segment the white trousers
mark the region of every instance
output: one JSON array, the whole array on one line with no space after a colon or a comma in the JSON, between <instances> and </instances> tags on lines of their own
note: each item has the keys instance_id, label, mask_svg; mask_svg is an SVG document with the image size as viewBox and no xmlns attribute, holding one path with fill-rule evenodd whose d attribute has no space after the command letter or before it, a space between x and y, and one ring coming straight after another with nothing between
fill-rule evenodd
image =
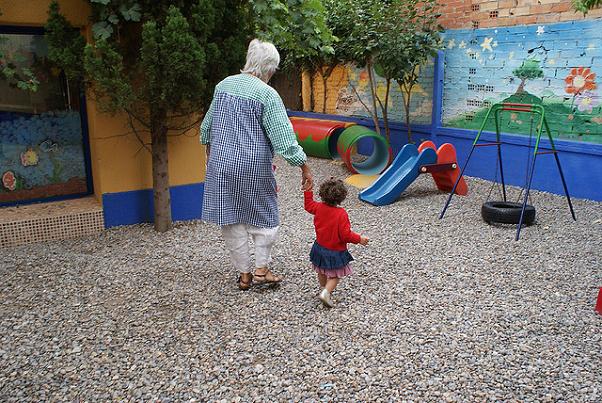
<instances>
[{"instance_id":1,"label":"white trousers","mask_svg":"<svg viewBox=\"0 0 602 403\"><path fill-rule=\"evenodd\" d=\"M270 228L260 228L255 226L244 224L233 224L229 225L221 226L222 233L227 247L230 253L232 264L240 273L247 273L251 272L251 261L249 240L249 236L252 237L255 248L254 251L256 268L267 268L271 260L271 249L277 238L278 227Z\"/></svg>"}]
</instances>

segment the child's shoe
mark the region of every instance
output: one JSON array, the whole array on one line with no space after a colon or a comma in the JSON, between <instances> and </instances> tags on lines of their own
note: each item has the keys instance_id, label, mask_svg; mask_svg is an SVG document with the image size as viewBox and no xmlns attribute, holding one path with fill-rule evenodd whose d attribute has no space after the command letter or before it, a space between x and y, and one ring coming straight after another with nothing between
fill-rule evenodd
<instances>
[{"instance_id":1,"label":"child's shoe","mask_svg":"<svg viewBox=\"0 0 602 403\"><path fill-rule=\"evenodd\" d=\"M319 296L320 300L322 301L323 305L329 308L335 307L334 306L334 302L332 301L331 294L327 289L323 289Z\"/></svg>"}]
</instances>

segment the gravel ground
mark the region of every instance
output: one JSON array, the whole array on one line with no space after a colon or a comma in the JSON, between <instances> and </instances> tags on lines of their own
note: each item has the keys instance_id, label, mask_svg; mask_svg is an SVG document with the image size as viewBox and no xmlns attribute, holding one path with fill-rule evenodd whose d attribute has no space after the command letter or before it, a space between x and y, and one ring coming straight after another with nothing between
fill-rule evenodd
<instances>
[{"instance_id":1,"label":"gravel ground","mask_svg":"<svg viewBox=\"0 0 602 403\"><path fill-rule=\"evenodd\" d=\"M319 289L306 259L313 239L312 217L303 210L298 170L278 162L282 220L281 239L274 252L273 271L286 275L286 282L278 288L255 288L245 293L238 290L217 228L198 221L178 223L168 234L156 234L148 224L112 229L96 237L3 249L0 267L0 401L196 400L201 401L531 401L602 401L602 318L593 309L602 278L602 203L574 200L578 222L572 221L564 198L534 191L533 202L537 209L537 224L523 230L520 242L514 242L514 226L489 226L480 220L480 205L487 197L491 183L469 178L470 196L455 198L443 221L437 218L447 195L437 192L431 178L423 175L394 205L376 208L359 202L354 188L345 202L355 230L372 238L369 247L353 246L355 276L343 281L335 294L337 306L329 311L317 301ZM316 181L348 175L340 163L311 159ZM511 198L516 198L520 190L511 188Z\"/></svg>"}]
</instances>

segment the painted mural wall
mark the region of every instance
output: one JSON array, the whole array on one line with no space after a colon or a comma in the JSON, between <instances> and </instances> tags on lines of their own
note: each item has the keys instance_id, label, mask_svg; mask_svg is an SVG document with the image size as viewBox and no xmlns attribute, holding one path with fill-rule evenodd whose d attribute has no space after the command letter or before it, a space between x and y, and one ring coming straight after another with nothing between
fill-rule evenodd
<instances>
[{"instance_id":1,"label":"painted mural wall","mask_svg":"<svg viewBox=\"0 0 602 403\"><path fill-rule=\"evenodd\" d=\"M542 104L554 138L596 143L602 143L602 110L599 83L602 70L602 19L561 23L471 30L450 30L445 32L445 66L442 107L442 122L444 126L479 130L489 106L500 101ZM502 132L528 135L535 130L529 114L508 112L502 116ZM495 131L495 122L491 119L486 125L486 130Z\"/></svg>"},{"instance_id":2,"label":"painted mural wall","mask_svg":"<svg viewBox=\"0 0 602 403\"><path fill-rule=\"evenodd\" d=\"M328 81L326 90L327 94L327 105L326 112L344 116L371 117L362 103L370 107L372 101L370 91L368 72L364 69L353 66L347 65L338 68ZM420 81L411 89L410 106L410 116L413 124L431 124L432 108L432 99L434 72L433 64L430 63L420 69ZM405 113L403 103L403 95L397 83L392 83L389 101L389 119L394 122L405 122ZM315 112L322 112L321 108L324 92L321 80L318 75L314 80L314 96L316 100ZM386 91L386 81L381 77L377 75L377 93L382 100ZM379 118L382 116L379 109Z\"/></svg>"}]
</instances>

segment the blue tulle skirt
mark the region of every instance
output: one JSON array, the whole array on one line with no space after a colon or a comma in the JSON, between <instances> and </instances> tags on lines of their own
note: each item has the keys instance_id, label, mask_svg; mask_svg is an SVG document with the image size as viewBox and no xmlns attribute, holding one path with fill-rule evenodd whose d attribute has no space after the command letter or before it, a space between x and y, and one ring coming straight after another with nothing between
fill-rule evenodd
<instances>
[{"instance_id":1,"label":"blue tulle skirt","mask_svg":"<svg viewBox=\"0 0 602 403\"><path fill-rule=\"evenodd\" d=\"M334 269L338 269L348 265L352 261L354 260L348 250L340 251L331 250L321 246L315 241L310 252L310 260L314 266L325 270Z\"/></svg>"}]
</instances>

